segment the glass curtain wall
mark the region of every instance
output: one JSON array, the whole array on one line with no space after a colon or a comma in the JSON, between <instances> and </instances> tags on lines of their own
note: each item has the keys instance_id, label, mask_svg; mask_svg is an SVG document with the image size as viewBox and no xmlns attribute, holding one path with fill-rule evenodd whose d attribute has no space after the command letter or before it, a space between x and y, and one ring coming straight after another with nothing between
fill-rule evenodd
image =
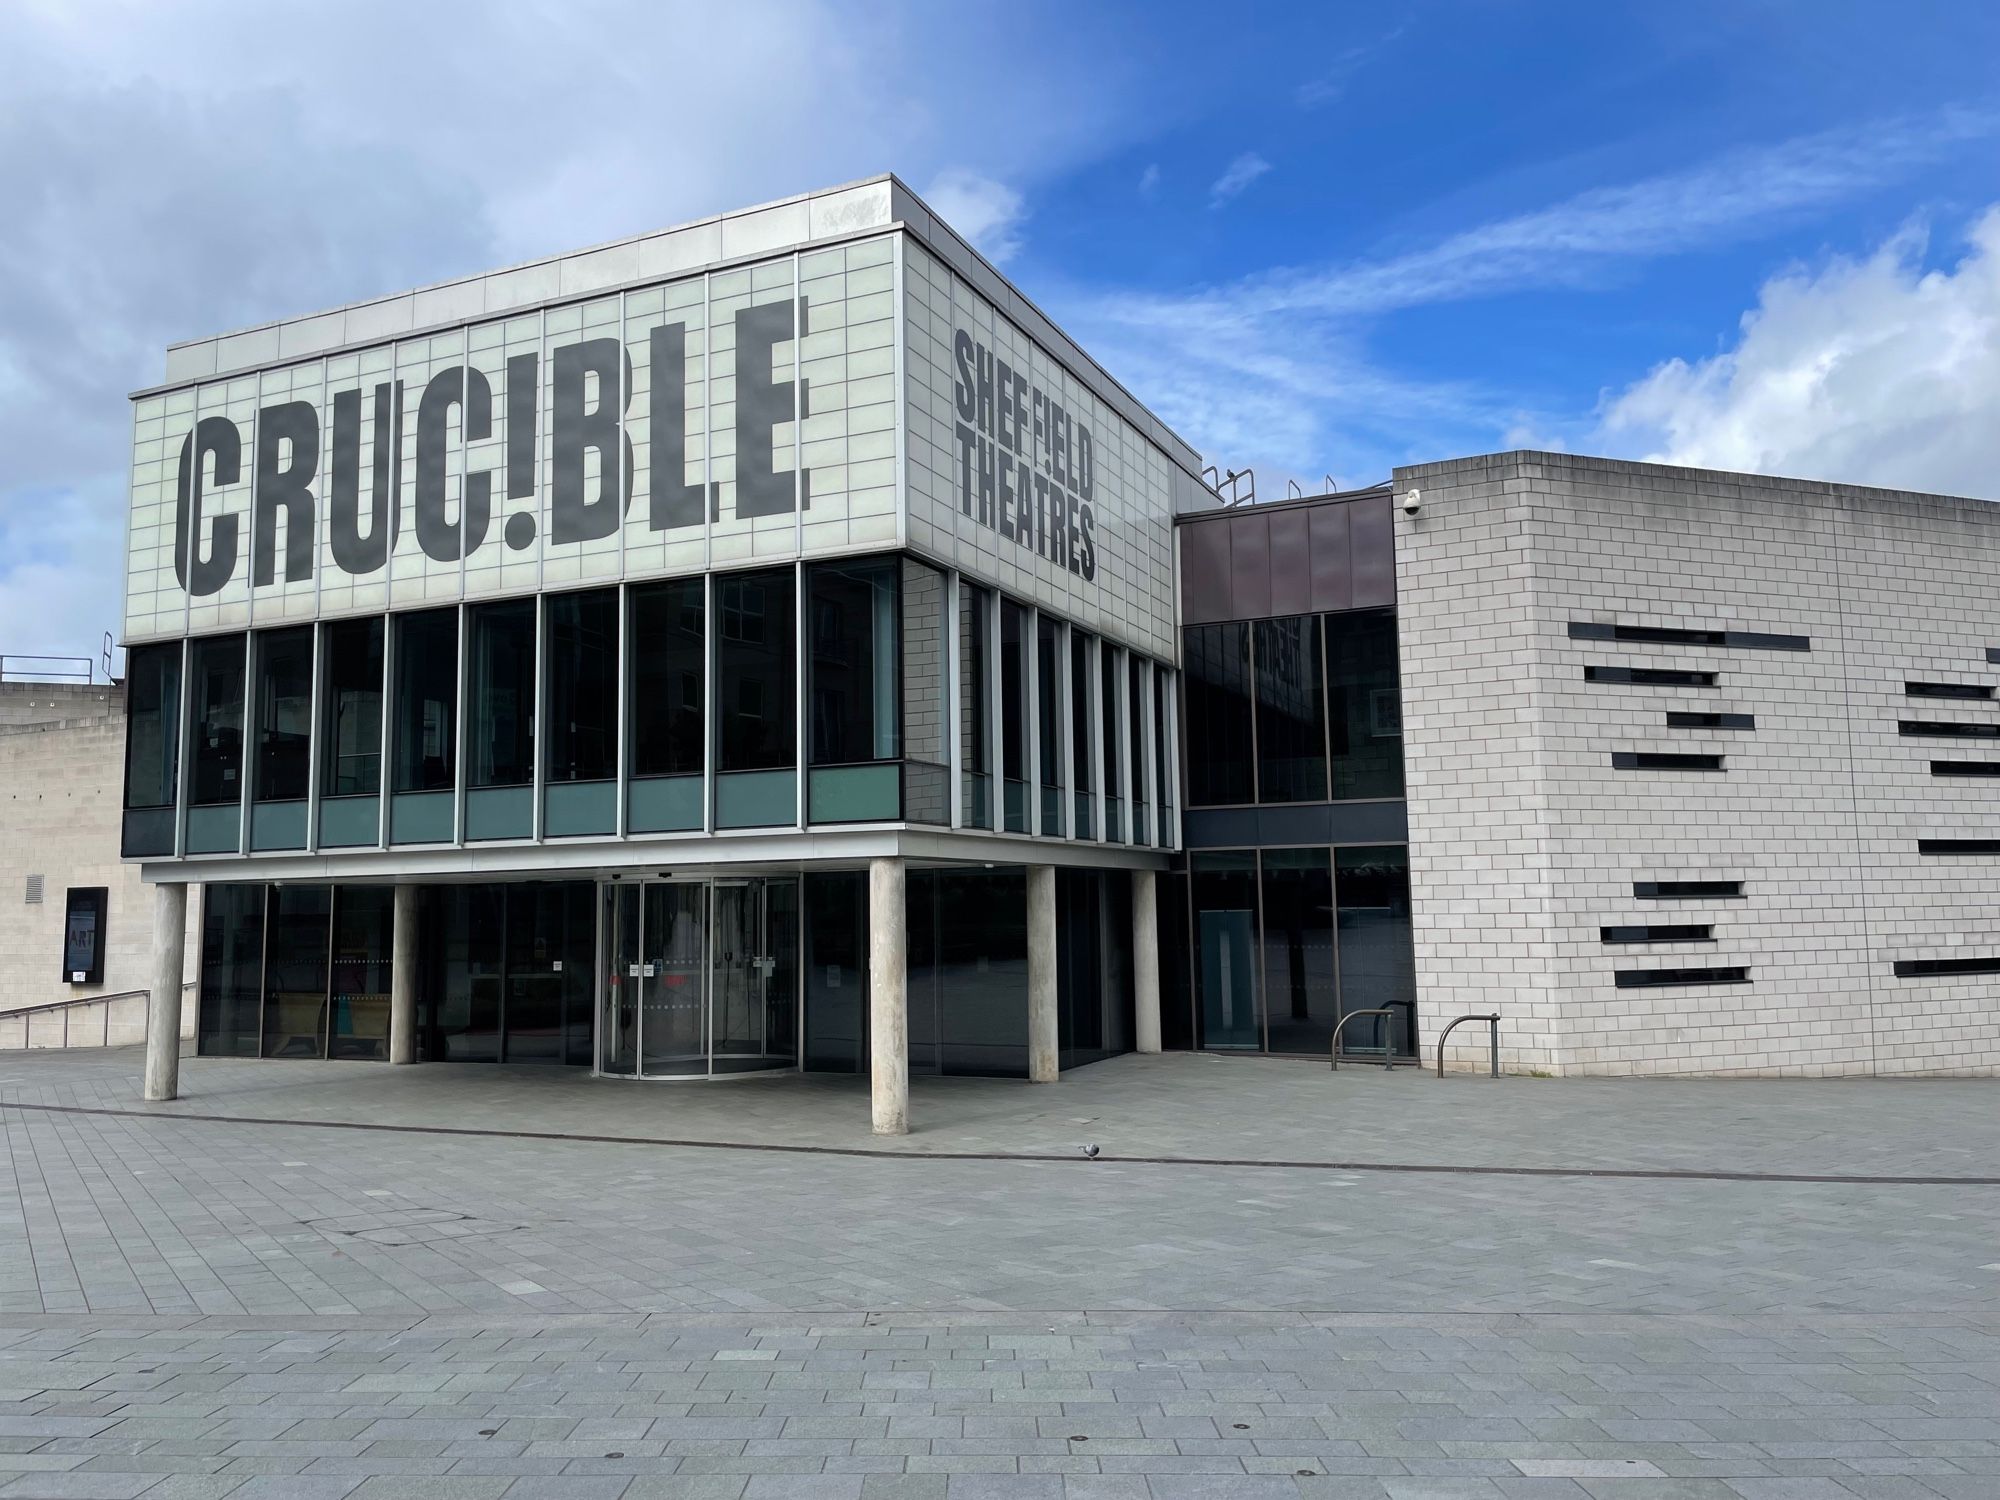
<instances>
[{"instance_id":1,"label":"glass curtain wall","mask_svg":"<svg viewBox=\"0 0 2000 1500\"><path fill-rule=\"evenodd\" d=\"M1108 641L1099 641L1099 658L1101 693L1099 709L1106 831L1105 838L1113 842L1125 842L1123 763L1121 743L1126 731L1125 717L1120 706L1118 652Z\"/></svg>"},{"instance_id":2,"label":"glass curtain wall","mask_svg":"<svg viewBox=\"0 0 2000 1500\"><path fill-rule=\"evenodd\" d=\"M192 747L186 846L188 853L235 852L239 847L240 830L239 807L243 792L244 756L246 638L240 634L193 641L190 647L190 688L189 731Z\"/></svg>"},{"instance_id":3,"label":"glass curtain wall","mask_svg":"<svg viewBox=\"0 0 2000 1500\"><path fill-rule=\"evenodd\" d=\"M990 719L991 690L990 595L981 587L961 579L959 590L959 726L963 789L962 823L966 827L990 829L994 826L995 797Z\"/></svg>"},{"instance_id":4,"label":"glass curtain wall","mask_svg":"<svg viewBox=\"0 0 2000 1500\"><path fill-rule=\"evenodd\" d=\"M264 983L264 934L266 886L259 884L214 884L204 887L202 905L202 938L197 1003L197 1051L204 1056L257 1057L262 1047L261 1003Z\"/></svg>"},{"instance_id":5,"label":"glass curtain wall","mask_svg":"<svg viewBox=\"0 0 2000 1500\"><path fill-rule=\"evenodd\" d=\"M703 827L703 795L706 653L706 588L701 577L633 587L629 592L628 646L630 741L628 748L628 829L633 832L689 830Z\"/></svg>"},{"instance_id":6,"label":"glass curtain wall","mask_svg":"<svg viewBox=\"0 0 2000 1500\"><path fill-rule=\"evenodd\" d=\"M618 590L610 588L547 597L545 602L544 693L546 721L544 832L551 836L615 833L618 760Z\"/></svg>"},{"instance_id":7,"label":"glass curtain wall","mask_svg":"<svg viewBox=\"0 0 2000 1500\"><path fill-rule=\"evenodd\" d=\"M1131 838L1133 842L1143 844L1151 841L1148 813L1151 797L1151 772L1146 760L1146 666L1138 656L1127 652L1127 712L1129 753L1133 769L1131 780L1133 793Z\"/></svg>"},{"instance_id":8,"label":"glass curtain wall","mask_svg":"<svg viewBox=\"0 0 2000 1500\"><path fill-rule=\"evenodd\" d=\"M182 645L179 641L132 648L127 657L126 749L122 851L126 857L172 854L175 848L174 811L177 799Z\"/></svg>"},{"instance_id":9,"label":"glass curtain wall","mask_svg":"<svg viewBox=\"0 0 2000 1500\"><path fill-rule=\"evenodd\" d=\"M1096 828L1094 791L1096 768L1092 748L1092 729L1096 696L1093 689L1095 678L1091 662L1093 638L1072 626L1071 633L1069 689L1071 716L1071 763L1075 776L1072 792L1075 838L1096 838Z\"/></svg>"},{"instance_id":10,"label":"glass curtain wall","mask_svg":"<svg viewBox=\"0 0 2000 1500\"><path fill-rule=\"evenodd\" d=\"M255 637L254 714L257 747L250 845L251 849L302 849L306 843L312 715L313 626L258 633Z\"/></svg>"},{"instance_id":11,"label":"glass curtain wall","mask_svg":"<svg viewBox=\"0 0 2000 1500\"><path fill-rule=\"evenodd\" d=\"M264 1057L316 1058L325 1056L329 968L329 930L333 890L326 885L286 885L271 887L266 920L265 965L262 1004Z\"/></svg>"},{"instance_id":12,"label":"glass curtain wall","mask_svg":"<svg viewBox=\"0 0 2000 1500\"><path fill-rule=\"evenodd\" d=\"M1322 657L1320 623L1317 615L1255 621L1257 801L1264 803L1322 802L1328 799L1325 682Z\"/></svg>"},{"instance_id":13,"label":"glass curtain wall","mask_svg":"<svg viewBox=\"0 0 2000 1500\"><path fill-rule=\"evenodd\" d=\"M902 743L900 703L900 567L894 559L816 565L808 569L810 754L809 819L814 822L890 821L899 817Z\"/></svg>"},{"instance_id":14,"label":"glass curtain wall","mask_svg":"<svg viewBox=\"0 0 2000 1500\"><path fill-rule=\"evenodd\" d=\"M1190 856L1191 911L1196 951L1197 1038L1199 1047L1212 1050L1260 1050L1263 1040L1256 981L1257 905L1257 861L1255 853L1201 853Z\"/></svg>"},{"instance_id":15,"label":"glass curtain wall","mask_svg":"<svg viewBox=\"0 0 2000 1500\"><path fill-rule=\"evenodd\" d=\"M333 622L321 628L323 695L320 719L320 843L323 848L377 843L381 760L384 619L374 617Z\"/></svg>"},{"instance_id":16,"label":"glass curtain wall","mask_svg":"<svg viewBox=\"0 0 2000 1500\"><path fill-rule=\"evenodd\" d=\"M1416 998L1407 847L1403 846L1345 847L1335 850L1339 958L1344 1010L1386 1008L1394 1013L1388 1020L1389 1038L1399 1055L1413 1055L1416 1041ZM1354 1022L1347 1030L1364 1034L1374 1027L1373 1044L1382 1045L1381 1020Z\"/></svg>"},{"instance_id":17,"label":"glass curtain wall","mask_svg":"<svg viewBox=\"0 0 2000 1500\"><path fill-rule=\"evenodd\" d=\"M1057 875L1057 956L1059 1064L1064 1070L1131 1050L1134 1037L1134 999L1130 879L1123 871L1058 870Z\"/></svg>"},{"instance_id":18,"label":"glass curtain wall","mask_svg":"<svg viewBox=\"0 0 2000 1500\"><path fill-rule=\"evenodd\" d=\"M716 575L713 580L716 606L715 668L717 757L716 824L722 827L769 826L796 822L797 720L795 662L796 583L792 568L759 573Z\"/></svg>"},{"instance_id":19,"label":"glass curtain wall","mask_svg":"<svg viewBox=\"0 0 2000 1500\"><path fill-rule=\"evenodd\" d=\"M1004 597L1001 602L1001 639L1000 646L1002 702L1000 727L1004 832L1028 832L1027 746L1029 649L1026 609Z\"/></svg>"},{"instance_id":20,"label":"glass curtain wall","mask_svg":"<svg viewBox=\"0 0 2000 1500\"><path fill-rule=\"evenodd\" d=\"M1334 793L1335 798L1402 798L1405 790L1396 622L1393 610L1371 610L1326 616L1330 678L1333 685Z\"/></svg>"},{"instance_id":21,"label":"glass curtain wall","mask_svg":"<svg viewBox=\"0 0 2000 1500\"><path fill-rule=\"evenodd\" d=\"M454 836L453 792L457 766L458 613L454 608L395 615L393 655L392 790L391 839L395 842L449 842Z\"/></svg>"},{"instance_id":22,"label":"glass curtain wall","mask_svg":"<svg viewBox=\"0 0 2000 1500\"><path fill-rule=\"evenodd\" d=\"M1228 806L1250 804L1255 796L1251 730L1252 720L1249 661L1249 626L1241 621L1192 627L1184 630L1184 649L1186 776L1191 806Z\"/></svg>"},{"instance_id":23,"label":"glass curtain wall","mask_svg":"<svg viewBox=\"0 0 2000 1500\"><path fill-rule=\"evenodd\" d=\"M1062 670L1066 660L1060 637L1060 625L1046 614L1037 619L1037 735L1039 751L1040 829L1043 836L1054 837L1063 834L1064 739L1062 713L1064 700Z\"/></svg>"},{"instance_id":24,"label":"glass curtain wall","mask_svg":"<svg viewBox=\"0 0 2000 1500\"><path fill-rule=\"evenodd\" d=\"M392 976L394 889L388 886L353 886L334 889L326 1056L387 1061L389 1054L389 1013Z\"/></svg>"},{"instance_id":25,"label":"glass curtain wall","mask_svg":"<svg viewBox=\"0 0 2000 1500\"><path fill-rule=\"evenodd\" d=\"M909 1055L911 1072L1020 1077L1028 1073L1026 875L1019 867L987 871L911 870L907 878Z\"/></svg>"},{"instance_id":26,"label":"glass curtain wall","mask_svg":"<svg viewBox=\"0 0 2000 1500\"><path fill-rule=\"evenodd\" d=\"M1340 1010L1334 935L1334 902L1332 872L1326 849L1268 849L1261 854L1262 972L1267 1048L1274 1053L1326 1054Z\"/></svg>"},{"instance_id":27,"label":"glass curtain wall","mask_svg":"<svg viewBox=\"0 0 2000 1500\"><path fill-rule=\"evenodd\" d=\"M479 606L468 611L469 652L466 667L466 733L467 791L464 834L468 840L529 837L533 832L532 784L534 777L536 600L522 599Z\"/></svg>"},{"instance_id":28,"label":"glass curtain wall","mask_svg":"<svg viewBox=\"0 0 2000 1500\"><path fill-rule=\"evenodd\" d=\"M389 886L217 884L206 888L197 1003L197 1047L201 1055L387 1059L394 892Z\"/></svg>"}]
</instances>

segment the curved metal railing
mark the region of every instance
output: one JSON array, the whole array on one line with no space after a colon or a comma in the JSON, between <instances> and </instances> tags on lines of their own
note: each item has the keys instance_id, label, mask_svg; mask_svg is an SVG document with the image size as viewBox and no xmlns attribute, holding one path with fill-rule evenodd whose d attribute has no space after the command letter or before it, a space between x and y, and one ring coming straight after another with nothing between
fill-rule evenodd
<instances>
[{"instance_id":1,"label":"curved metal railing","mask_svg":"<svg viewBox=\"0 0 2000 1500\"><path fill-rule=\"evenodd\" d=\"M1498 1012L1486 1014L1468 1014L1457 1017L1446 1026L1440 1034L1437 1043L1437 1075L1441 1080L1444 1075L1444 1053L1445 1043L1452 1030L1462 1023L1473 1021L1483 1021L1489 1024L1490 1064L1491 1076L1497 1079L1500 1075L1498 1064L1498 1040L1497 1027L1501 1016Z\"/></svg>"},{"instance_id":2,"label":"curved metal railing","mask_svg":"<svg viewBox=\"0 0 2000 1500\"><path fill-rule=\"evenodd\" d=\"M1330 1051L1331 1070L1337 1071L1342 1031L1346 1023L1358 1017L1369 1016L1380 1016L1384 1018L1382 1060L1385 1070L1392 1070L1396 1066L1392 1039L1389 1034L1388 1019L1394 1012L1389 1008L1350 1011L1339 1018L1333 1030Z\"/></svg>"}]
</instances>

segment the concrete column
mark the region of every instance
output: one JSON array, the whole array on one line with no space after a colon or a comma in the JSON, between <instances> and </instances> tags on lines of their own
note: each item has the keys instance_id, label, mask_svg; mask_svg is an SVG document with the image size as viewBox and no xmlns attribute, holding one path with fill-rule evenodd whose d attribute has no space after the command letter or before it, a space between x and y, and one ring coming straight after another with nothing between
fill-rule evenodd
<instances>
[{"instance_id":1,"label":"concrete column","mask_svg":"<svg viewBox=\"0 0 2000 1500\"><path fill-rule=\"evenodd\" d=\"M1157 915L1157 872L1143 869L1132 874L1132 939L1135 992L1135 1050L1142 1055L1161 1053L1160 962Z\"/></svg>"},{"instance_id":2,"label":"concrete column","mask_svg":"<svg viewBox=\"0 0 2000 1500\"><path fill-rule=\"evenodd\" d=\"M185 954L186 884L173 881L155 884L152 950L152 979L147 1012L147 1036L142 1097L149 1102L177 1099Z\"/></svg>"},{"instance_id":3,"label":"concrete column","mask_svg":"<svg viewBox=\"0 0 2000 1500\"><path fill-rule=\"evenodd\" d=\"M1059 1035L1057 998L1056 874L1053 866L1029 866L1027 877L1029 987L1029 1038L1030 1080L1039 1083L1054 1083L1059 1075Z\"/></svg>"},{"instance_id":4,"label":"concrete column","mask_svg":"<svg viewBox=\"0 0 2000 1500\"><path fill-rule=\"evenodd\" d=\"M873 1133L888 1135L908 1134L908 1086L909 1052L907 1001L907 917L905 903L905 870L902 858L871 859L869 873L871 1106Z\"/></svg>"},{"instance_id":5,"label":"concrete column","mask_svg":"<svg viewBox=\"0 0 2000 1500\"><path fill-rule=\"evenodd\" d=\"M418 941L417 886L398 884L394 889L390 1021L390 1063L409 1064L416 1062L416 980Z\"/></svg>"}]
</instances>

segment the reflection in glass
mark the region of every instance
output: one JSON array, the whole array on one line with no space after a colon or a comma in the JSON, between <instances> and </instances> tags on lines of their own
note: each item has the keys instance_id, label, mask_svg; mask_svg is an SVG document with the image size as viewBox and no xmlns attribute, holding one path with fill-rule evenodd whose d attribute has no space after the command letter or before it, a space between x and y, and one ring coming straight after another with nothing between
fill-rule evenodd
<instances>
[{"instance_id":1,"label":"reflection in glass","mask_svg":"<svg viewBox=\"0 0 2000 1500\"><path fill-rule=\"evenodd\" d=\"M132 647L127 654L126 767L124 806L129 809L169 808L175 804L179 730L181 642Z\"/></svg>"},{"instance_id":2,"label":"reflection in glass","mask_svg":"<svg viewBox=\"0 0 2000 1500\"><path fill-rule=\"evenodd\" d=\"M1262 855L1262 975L1269 1050L1275 1053L1326 1055L1339 1011L1331 863L1326 848L1265 850ZM1358 1021L1354 1030L1366 1030Z\"/></svg>"},{"instance_id":3,"label":"reflection in glass","mask_svg":"<svg viewBox=\"0 0 2000 1500\"><path fill-rule=\"evenodd\" d=\"M393 792L445 791L453 787L455 776L455 716L457 693L457 611L442 609L395 616Z\"/></svg>"},{"instance_id":4,"label":"reflection in glass","mask_svg":"<svg viewBox=\"0 0 2000 1500\"><path fill-rule=\"evenodd\" d=\"M1137 654L1127 651L1128 671L1127 696L1129 735L1127 742L1133 767L1132 841L1136 843L1149 843L1148 808L1151 798L1151 775L1146 759L1145 725L1146 721L1145 663Z\"/></svg>"},{"instance_id":5,"label":"reflection in glass","mask_svg":"<svg viewBox=\"0 0 2000 1500\"><path fill-rule=\"evenodd\" d=\"M1191 886L1199 1009L1199 1046L1211 1049L1254 1050L1262 1048L1262 1031L1258 1013L1254 959L1256 944L1256 855L1248 853L1216 853L1191 856Z\"/></svg>"},{"instance_id":6,"label":"reflection in glass","mask_svg":"<svg viewBox=\"0 0 2000 1500\"><path fill-rule=\"evenodd\" d=\"M617 719L618 597L616 588L585 592L550 596L546 599L545 688L548 725L546 779L552 783L610 780L617 774Z\"/></svg>"},{"instance_id":7,"label":"reflection in glass","mask_svg":"<svg viewBox=\"0 0 2000 1500\"><path fill-rule=\"evenodd\" d=\"M795 583L793 570L788 568L761 573L716 575L714 582L716 605L716 687L721 772L789 768L796 764L796 718L794 664Z\"/></svg>"},{"instance_id":8,"label":"reflection in glass","mask_svg":"<svg viewBox=\"0 0 2000 1500\"><path fill-rule=\"evenodd\" d=\"M432 945L432 980L425 988L425 1059L433 1061L498 1061L500 1054L500 1014L505 922L504 886L449 885L428 888L429 907L422 921Z\"/></svg>"},{"instance_id":9,"label":"reflection in glass","mask_svg":"<svg viewBox=\"0 0 2000 1500\"><path fill-rule=\"evenodd\" d=\"M815 565L808 572L811 666L809 686L811 764L819 766L847 765L900 759L898 582L899 570L895 559Z\"/></svg>"},{"instance_id":10,"label":"reflection in glass","mask_svg":"<svg viewBox=\"0 0 2000 1500\"><path fill-rule=\"evenodd\" d=\"M238 802L242 794L245 640L240 634L193 641L190 650L190 735L193 751L190 803L196 806L217 805Z\"/></svg>"},{"instance_id":11,"label":"reflection in glass","mask_svg":"<svg viewBox=\"0 0 2000 1500\"><path fill-rule=\"evenodd\" d=\"M703 771L704 585L700 577L634 587L629 590L630 634L628 660L631 679L630 710L633 728L629 751L632 776L697 775Z\"/></svg>"},{"instance_id":12,"label":"reflection in glass","mask_svg":"<svg viewBox=\"0 0 2000 1500\"><path fill-rule=\"evenodd\" d=\"M990 695L989 605L986 591L962 579L959 592L959 682L960 752L964 776L962 819L966 827L992 828L992 768L989 727Z\"/></svg>"},{"instance_id":13,"label":"reflection in glass","mask_svg":"<svg viewBox=\"0 0 2000 1500\"><path fill-rule=\"evenodd\" d=\"M372 795L379 791L384 620L379 617L332 622L323 627L322 641L324 690L321 791L325 796Z\"/></svg>"},{"instance_id":14,"label":"reflection in glass","mask_svg":"<svg viewBox=\"0 0 2000 1500\"><path fill-rule=\"evenodd\" d=\"M1025 870L942 871L935 879L934 995L939 1070L947 1074L1027 1075L1027 951Z\"/></svg>"},{"instance_id":15,"label":"reflection in glass","mask_svg":"<svg viewBox=\"0 0 2000 1500\"><path fill-rule=\"evenodd\" d=\"M611 885L604 888L605 950L608 957L604 974L603 1020L599 1042L599 1068L606 1074L631 1076L637 1071L642 967L640 954L642 889L637 885Z\"/></svg>"},{"instance_id":16,"label":"reflection in glass","mask_svg":"<svg viewBox=\"0 0 2000 1500\"><path fill-rule=\"evenodd\" d=\"M1416 1000L1407 847L1395 846L1341 848L1335 851L1338 900L1339 953L1342 1010L1387 1008L1394 1011L1390 1032L1398 1054L1413 1055L1416 1036ZM1355 1021L1348 1029L1357 1045L1368 1042L1381 1046L1380 1019Z\"/></svg>"},{"instance_id":17,"label":"reflection in glass","mask_svg":"<svg viewBox=\"0 0 2000 1500\"><path fill-rule=\"evenodd\" d=\"M266 802L304 800L308 794L310 745L313 630L310 626L260 633L256 636L255 713L258 753L253 799Z\"/></svg>"},{"instance_id":18,"label":"reflection in glass","mask_svg":"<svg viewBox=\"0 0 2000 1500\"><path fill-rule=\"evenodd\" d=\"M642 1072L653 1075L683 1075L707 1073L707 957L705 935L707 888L701 883L648 883L643 890L645 927L637 982L641 999Z\"/></svg>"},{"instance_id":19,"label":"reflection in glass","mask_svg":"<svg viewBox=\"0 0 2000 1500\"><path fill-rule=\"evenodd\" d=\"M1326 616L1328 666L1333 698L1333 797L1338 798L1388 798L1404 796L1403 750L1395 614L1389 610L1367 610Z\"/></svg>"},{"instance_id":20,"label":"reflection in glass","mask_svg":"<svg viewBox=\"0 0 2000 1500\"><path fill-rule=\"evenodd\" d=\"M331 912L331 887L316 885L284 885L272 887L265 954L263 1056L316 1058L324 1054L323 1032L328 991L328 928Z\"/></svg>"},{"instance_id":21,"label":"reflection in glass","mask_svg":"<svg viewBox=\"0 0 2000 1500\"><path fill-rule=\"evenodd\" d=\"M1063 662L1059 626L1053 618L1043 614L1037 621L1037 694L1039 766L1041 793L1041 829L1043 836L1060 836L1062 832L1063 741L1061 709L1063 698L1061 667Z\"/></svg>"},{"instance_id":22,"label":"reflection in glass","mask_svg":"<svg viewBox=\"0 0 2000 1500\"><path fill-rule=\"evenodd\" d=\"M1301 616L1255 622L1257 794L1261 803L1322 802L1327 798L1326 723L1319 617Z\"/></svg>"},{"instance_id":23,"label":"reflection in glass","mask_svg":"<svg viewBox=\"0 0 2000 1500\"><path fill-rule=\"evenodd\" d=\"M1092 637L1072 627L1071 638L1069 685L1072 727L1071 761L1074 777L1072 803L1075 821L1073 835L1080 838L1095 838L1094 798L1095 774L1094 758L1091 751L1093 716L1096 697L1092 690L1094 679L1090 661Z\"/></svg>"},{"instance_id":24,"label":"reflection in glass","mask_svg":"<svg viewBox=\"0 0 2000 1500\"><path fill-rule=\"evenodd\" d=\"M805 1066L818 1071L866 1072L866 1020L868 980L867 876L861 872L837 871L804 876L805 970Z\"/></svg>"},{"instance_id":25,"label":"reflection in glass","mask_svg":"<svg viewBox=\"0 0 2000 1500\"><path fill-rule=\"evenodd\" d=\"M1184 695L1187 792L1190 806L1244 805L1253 802L1252 719L1249 672L1249 627L1241 621L1221 624L1188 627L1184 632Z\"/></svg>"},{"instance_id":26,"label":"reflection in glass","mask_svg":"<svg viewBox=\"0 0 2000 1500\"><path fill-rule=\"evenodd\" d=\"M1001 600L1001 676L1002 700L1000 729L1005 831L1026 832L1028 828L1027 805L1027 695L1028 678L1026 609L1010 600Z\"/></svg>"},{"instance_id":27,"label":"reflection in glass","mask_svg":"<svg viewBox=\"0 0 2000 1500\"><path fill-rule=\"evenodd\" d=\"M203 888L201 965L198 993L197 1051L206 1056L257 1056L261 1048L266 886L259 884L210 884Z\"/></svg>"},{"instance_id":28,"label":"reflection in glass","mask_svg":"<svg viewBox=\"0 0 2000 1500\"><path fill-rule=\"evenodd\" d=\"M467 674L468 785L474 787L520 786L533 781L535 622L535 601L524 599L480 606L468 612L470 647Z\"/></svg>"},{"instance_id":29,"label":"reflection in glass","mask_svg":"<svg viewBox=\"0 0 2000 1500\"><path fill-rule=\"evenodd\" d=\"M329 994L328 1056L335 1058L364 1058L384 1060L388 1057L389 1017L393 948L394 888L389 886L347 886L334 891L332 952Z\"/></svg>"},{"instance_id":30,"label":"reflection in glass","mask_svg":"<svg viewBox=\"0 0 2000 1500\"><path fill-rule=\"evenodd\" d=\"M791 878L719 883L713 884L712 1004L711 1031L714 1069L719 1072L795 1066L797 1054L797 996L798 886Z\"/></svg>"},{"instance_id":31,"label":"reflection in glass","mask_svg":"<svg viewBox=\"0 0 2000 1500\"><path fill-rule=\"evenodd\" d=\"M1100 715L1102 742L1102 769L1105 791L1106 838L1111 841L1123 841L1125 837L1123 812L1124 788L1121 742L1126 730L1125 719L1119 704L1119 652L1107 641L1101 641L1099 651L1101 688Z\"/></svg>"}]
</instances>

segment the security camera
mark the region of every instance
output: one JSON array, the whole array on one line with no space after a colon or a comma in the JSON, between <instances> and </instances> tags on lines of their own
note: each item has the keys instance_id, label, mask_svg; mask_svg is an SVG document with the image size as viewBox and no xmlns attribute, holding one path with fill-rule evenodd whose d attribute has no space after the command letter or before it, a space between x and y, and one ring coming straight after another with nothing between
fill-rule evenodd
<instances>
[{"instance_id":1,"label":"security camera","mask_svg":"<svg viewBox=\"0 0 2000 1500\"><path fill-rule=\"evenodd\" d=\"M1420 489L1412 488L1404 493L1401 500L1401 506L1404 513L1409 516L1416 516L1420 511L1422 500Z\"/></svg>"}]
</instances>

